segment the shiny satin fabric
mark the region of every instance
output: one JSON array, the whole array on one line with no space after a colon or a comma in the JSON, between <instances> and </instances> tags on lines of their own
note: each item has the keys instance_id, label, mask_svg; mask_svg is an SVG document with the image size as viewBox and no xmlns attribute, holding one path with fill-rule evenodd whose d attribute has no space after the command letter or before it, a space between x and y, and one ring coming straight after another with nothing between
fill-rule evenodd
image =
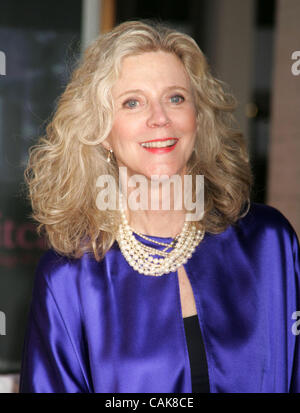
<instances>
[{"instance_id":1,"label":"shiny satin fabric","mask_svg":"<svg viewBox=\"0 0 300 413\"><path fill-rule=\"evenodd\" d=\"M142 275L129 267L116 242L99 264L87 253L80 259L69 259L49 250L42 258L37 269L23 352L20 392L36 392L179 393L192 392L190 367L181 309L177 271L158 277ZM284 216L274 208L253 203L248 214L235 225L218 235L206 234L190 260L184 265L194 293L199 322L205 347L209 374L210 392L300 392L299 336L292 333L292 313L300 311L299 294L299 245L296 234ZM151 237L157 240L172 240L167 238Z\"/></svg>"}]
</instances>

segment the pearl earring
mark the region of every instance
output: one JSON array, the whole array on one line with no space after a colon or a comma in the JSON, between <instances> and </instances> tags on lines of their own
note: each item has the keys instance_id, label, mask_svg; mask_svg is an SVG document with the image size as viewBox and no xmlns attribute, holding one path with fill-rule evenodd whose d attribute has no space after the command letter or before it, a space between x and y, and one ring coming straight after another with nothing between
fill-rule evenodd
<instances>
[{"instance_id":1,"label":"pearl earring","mask_svg":"<svg viewBox=\"0 0 300 413\"><path fill-rule=\"evenodd\" d=\"M108 153L107 159L106 159L109 164L111 162L113 150L111 148Z\"/></svg>"}]
</instances>

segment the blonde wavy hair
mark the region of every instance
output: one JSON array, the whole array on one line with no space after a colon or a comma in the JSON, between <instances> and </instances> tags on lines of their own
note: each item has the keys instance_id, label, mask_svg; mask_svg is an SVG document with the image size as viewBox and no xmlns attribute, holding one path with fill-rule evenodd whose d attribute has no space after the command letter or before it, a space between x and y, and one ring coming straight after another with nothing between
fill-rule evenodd
<instances>
[{"instance_id":1,"label":"blonde wavy hair","mask_svg":"<svg viewBox=\"0 0 300 413\"><path fill-rule=\"evenodd\" d=\"M118 183L118 169L115 159L110 164L106 161L107 151L101 143L107 138L112 127L114 109L111 94L112 87L119 74L123 57L153 51L163 51L175 54L182 62L189 76L194 94L197 113L197 136L194 150L188 162L188 172L192 175L203 174L205 178L205 211L203 219L197 225L205 227L205 231L216 234L222 232L230 225L234 224L245 212L245 207L249 201L252 177L245 140L236 127L233 112L237 105L232 95L226 91L224 83L213 77L205 57L194 40L189 36L154 22L130 21L119 25L110 32L99 36L86 50L81 62L73 73L70 81L60 99L55 114L46 129L46 133L30 151L28 165L25 171L25 180L28 186L33 211L32 216L38 223L38 234L45 235L49 245L59 253L71 257L80 257L86 252L92 252L96 260L101 260L114 243L120 218L119 212L110 210L102 211L96 207L97 190L96 181L101 174L111 174Z\"/></svg>"}]
</instances>

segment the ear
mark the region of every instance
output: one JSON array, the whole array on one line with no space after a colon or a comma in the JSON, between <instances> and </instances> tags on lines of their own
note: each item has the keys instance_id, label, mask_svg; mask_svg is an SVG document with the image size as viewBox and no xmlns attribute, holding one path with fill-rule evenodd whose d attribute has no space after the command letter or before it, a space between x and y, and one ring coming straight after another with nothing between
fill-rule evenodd
<instances>
[{"instance_id":1,"label":"ear","mask_svg":"<svg viewBox=\"0 0 300 413\"><path fill-rule=\"evenodd\" d=\"M100 143L106 150L108 150L112 149L110 144L106 138L104 141Z\"/></svg>"}]
</instances>

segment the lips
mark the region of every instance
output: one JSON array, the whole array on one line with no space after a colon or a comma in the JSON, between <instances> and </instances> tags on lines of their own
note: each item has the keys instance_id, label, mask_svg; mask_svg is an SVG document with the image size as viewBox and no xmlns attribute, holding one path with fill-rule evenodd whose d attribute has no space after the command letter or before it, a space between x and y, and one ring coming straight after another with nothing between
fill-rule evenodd
<instances>
[{"instance_id":1,"label":"lips","mask_svg":"<svg viewBox=\"0 0 300 413\"><path fill-rule=\"evenodd\" d=\"M169 137L171 138L156 139L148 141L142 142L141 145L142 147L147 148L164 148L171 147L175 146L178 141L178 138Z\"/></svg>"},{"instance_id":2,"label":"lips","mask_svg":"<svg viewBox=\"0 0 300 413\"><path fill-rule=\"evenodd\" d=\"M178 138L166 138L162 139L157 139L141 143L141 146L146 150L151 153L156 154L163 154L171 151L175 148L178 141Z\"/></svg>"},{"instance_id":3,"label":"lips","mask_svg":"<svg viewBox=\"0 0 300 413\"><path fill-rule=\"evenodd\" d=\"M169 137L165 138L160 138L147 141L141 142L144 143L155 142L160 141L164 141L174 139L178 140L178 138L174 137Z\"/></svg>"}]
</instances>

